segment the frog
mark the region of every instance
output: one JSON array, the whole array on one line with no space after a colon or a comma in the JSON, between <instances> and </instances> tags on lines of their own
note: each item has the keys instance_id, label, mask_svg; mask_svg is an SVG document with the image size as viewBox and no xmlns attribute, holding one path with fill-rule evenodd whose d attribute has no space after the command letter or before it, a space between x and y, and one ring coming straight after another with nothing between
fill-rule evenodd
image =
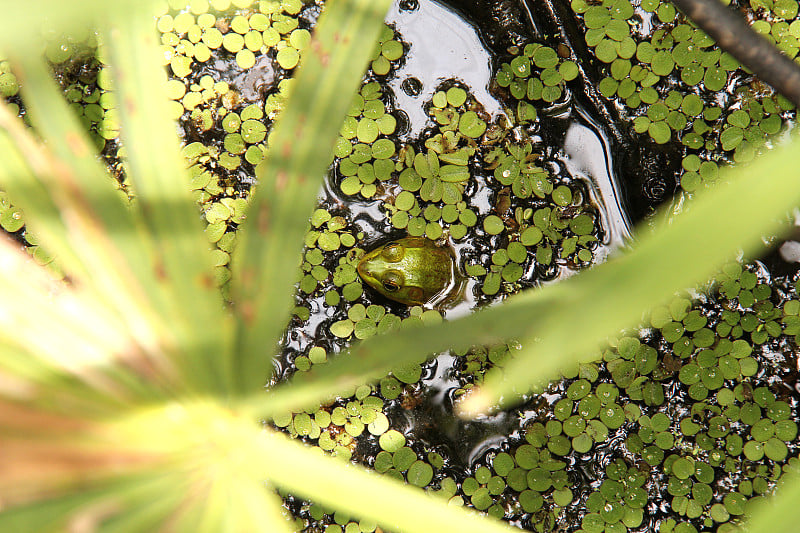
<instances>
[{"instance_id":1,"label":"frog","mask_svg":"<svg viewBox=\"0 0 800 533\"><path fill-rule=\"evenodd\" d=\"M385 244L366 253L360 260L357 266L358 273L363 281L382 295L397 302L411 306L433 304L446 300L451 291L455 287L460 276L456 267L456 259L453 249L447 244L440 245L428 238L408 236Z\"/></svg>"}]
</instances>

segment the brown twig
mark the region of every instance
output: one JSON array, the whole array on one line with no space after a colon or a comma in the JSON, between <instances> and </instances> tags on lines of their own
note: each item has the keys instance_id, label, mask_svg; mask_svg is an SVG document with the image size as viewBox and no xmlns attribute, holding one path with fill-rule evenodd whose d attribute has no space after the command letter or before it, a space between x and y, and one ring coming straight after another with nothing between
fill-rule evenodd
<instances>
[{"instance_id":1,"label":"brown twig","mask_svg":"<svg viewBox=\"0 0 800 533\"><path fill-rule=\"evenodd\" d=\"M722 49L729 53L758 77L796 105L800 107L800 66L786 56L773 44L750 27L745 19L718 0L672 0L674 5L717 42Z\"/></svg>"}]
</instances>

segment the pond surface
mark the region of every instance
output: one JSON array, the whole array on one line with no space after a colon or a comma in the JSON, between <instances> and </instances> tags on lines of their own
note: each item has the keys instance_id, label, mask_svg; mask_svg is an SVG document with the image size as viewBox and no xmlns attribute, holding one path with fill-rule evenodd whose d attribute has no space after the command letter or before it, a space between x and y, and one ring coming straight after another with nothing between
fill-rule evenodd
<instances>
[{"instance_id":1,"label":"pond surface","mask_svg":"<svg viewBox=\"0 0 800 533\"><path fill-rule=\"evenodd\" d=\"M449 319L498 303L509 295L563 279L603 260L632 241L633 227L679 211L686 199L717 180L719 166L748 160L795 124L793 108L749 75L667 4L658 0L553 1L491 0L401 0L390 11L380 45L347 119L308 232L293 318L276 361L276 381L323 364L355 342L392 329ZM534 393L521 406L468 422L453 416L454 406L495 367L519 349L515 342L438 354L427 362L399 367L377 384L359 387L352 395L306 413L288 413L272 422L293 436L407 482L532 531L733 532L746 510L771 490L785 473L798 470L798 346L800 303L797 288L800 238L793 234L784 241L771 237L772 251L756 261L726 265L714 283L654 310L639 329L621 333L596 359ZM266 135L290 90L288 80L321 8L321 2L261 2L229 12L172 11L157 21L171 70L170 89L192 173L194 194L203 211L223 293L230 275L228 265ZM409 234L452 245L466 283L464 300L447 308L408 307L387 299L360 282L355 266L364 251ZM113 107L95 57L56 58L64 91L124 186ZM777 37L795 55L800 48L796 1L740 4L761 31ZM286 504L307 531L376 531L375 527L287 495ZM3 227L23 241L25 229L3 197Z\"/></svg>"},{"instance_id":2,"label":"pond surface","mask_svg":"<svg viewBox=\"0 0 800 533\"><path fill-rule=\"evenodd\" d=\"M723 531L738 515L736 505L768 490L786 457L797 455L796 439L769 441L774 449L764 456L767 443L753 439L751 427L757 420L738 414L742 410L786 408L787 418L771 422L790 429L780 435L790 437L798 419L797 360L792 328L764 338L748 334L785 315L785 303L795 300L796 265L774 256L733 271L724 291L675 300L665 318L624 336L605 353L604 362L582 368L579 373L533 396L521 407L468 422L453 416L454 405L487 368L501 362L516 346L476 348L467 353L444 353L417 369L400 369L378 387L391 430L404 435L404 449L387 448L371 435L359 440L354 456L388 475L418 481L401 456L432 464L435 473L429 487L530 530L555 527L565 531ZM404 58L383 83L390 109L401 125L394 139L423 151L424 139L438 132L429 110L435 93L452 85L466 87L488 123L500 123L513 115L514 97L496 83L497 72L511 56L506 48L535 40L558 47L552 28L562 28L560 53L584 66L581 77L563 86L563 94L550 104L538 102L536 124L513 130L512 139L528 138L540 155L540 165L559 183L569 183L597 216L597 241L591 250L593 263L631 242L632 222L644 223L664 200L678 208L683 190L672 200L683 171L679 162L693 152L675 140L662 145L629 127L639 110L602 96L590 84L603 68L585 45L563 49L582 36L579 16L563 22L568 6L548 3L536 7L507 1L488 16L487 2L472 6L426 1L397 4L386 18L408 48ZM338 206L364 235L366 248L404 234L386 218L386 206L399 191L390 185L371 200L343 193L339 187L342 177L335 172L330 176L322 206ZM315 300L309 321L289 334L286 369L313 344L334 353L344 347L333 331L344 315ZM479 230L469 230L466 239L452 239L463 269L480 257L489 258L518 238L506 233L495 236ZM479 187L469 189L467 202L481 219L497 212L503 188L479 167L472 170ZM568 261L557 261L547 267L531 262L514 290L560 280L580 270ZM503 296L481 292L487 278L471 277L467 302L443 313L450 318ZM409 311L366 290L358 301L404 318ZM644 38L663 23L637 8L635 27ZM692 476L674 470L688 458L696 468ZM670 78L661 90L668 96L682 87ZM700 157L718 161L726 158L716 147ZM301 516L314 516L316 508L294 503ZM792 257L789 243L782 248L784 257ZM706 101L731 100L704 94ZM352 323L366 320L356 313Z\"/></svg>"}]
</instances>

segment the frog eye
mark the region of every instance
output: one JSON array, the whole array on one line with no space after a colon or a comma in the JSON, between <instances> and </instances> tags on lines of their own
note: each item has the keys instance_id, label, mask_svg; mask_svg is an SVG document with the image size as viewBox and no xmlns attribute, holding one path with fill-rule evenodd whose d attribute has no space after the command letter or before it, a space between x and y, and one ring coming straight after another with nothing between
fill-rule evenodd
<instances>
[{"instance_id":1,"label":"frog eye","mask_svg":"<svg viewBox=\"0 0 800 533\"><path fill-rule=\"evenodd\" d=\"M401 260L404 255L404 246L397 244L391 244L386 246L383 250L381 255L386 261L391 262L397 262Z\"/></svg>"},{"instance_id":2,"label":"frog eye","mask_svg":"<svg viewBox=\"0 0 800 533\"><path fill-rule=\"evenodd\" d=\"M404 281L403 277L401 273L396 271L389 271L384 274L382 281L382 285L384 289L388 292L394 292L398 291L401 287Z\"/></svg>"}]
</instances>

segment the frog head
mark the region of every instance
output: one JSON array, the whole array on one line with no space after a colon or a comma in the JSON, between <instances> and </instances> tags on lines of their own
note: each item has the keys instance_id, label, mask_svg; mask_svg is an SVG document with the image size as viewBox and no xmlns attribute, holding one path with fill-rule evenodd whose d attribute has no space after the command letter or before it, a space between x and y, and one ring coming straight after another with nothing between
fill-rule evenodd
<instances>
[{"instance_id":1,"label":"frog head","mask_svg":"<svg viewBox=\"0 0 800 533\"><path fill-rule=\"evenodd\" d=\"M429 239L418 237L408 237L383 245L365 254L360 261L357 268L359 274L364 282L387 298L409 305L421 305L426 303L449 286L453 278L454 262L452 251L448 248L438 246Z\"/></svg>"}]
</instances>

